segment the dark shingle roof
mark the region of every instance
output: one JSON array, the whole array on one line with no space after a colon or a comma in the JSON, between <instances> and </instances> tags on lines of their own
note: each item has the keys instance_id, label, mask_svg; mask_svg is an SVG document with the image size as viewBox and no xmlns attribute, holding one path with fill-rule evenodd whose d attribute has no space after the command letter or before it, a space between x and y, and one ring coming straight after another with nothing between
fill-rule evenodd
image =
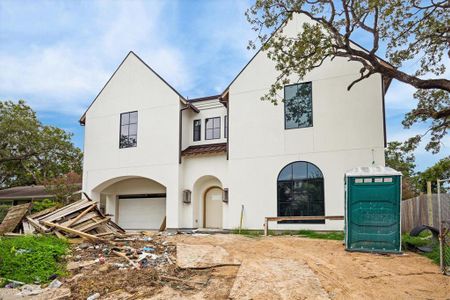
<instances>
[{"instance_id":1,"label":"dark shingle roof","mask_svg":"<svg viewBox=\"0 0 450 300\"><path fill-rule=\"evenodd\" d=\"M198 145L190 146L184 150L182 152L182 156L194 155L205 154L217 153L226 152L227 150L227 143L214 143L216 144L212 144Z\"/></svg>"},{"instance_id":2,"label":"dark shingle roof","mask_svg":"<svg viewBox=\"0 0 450 300\"><path fill-rule=\"evenodd\" d=\"M55 195L49 195L49 193L44 189L46 188L42 185L34 185L30 186L26 186L14 187L1 190L0 191L0 199L12 199L23 198L44 197L52 197Z\"/></svg>"}]
</instances>

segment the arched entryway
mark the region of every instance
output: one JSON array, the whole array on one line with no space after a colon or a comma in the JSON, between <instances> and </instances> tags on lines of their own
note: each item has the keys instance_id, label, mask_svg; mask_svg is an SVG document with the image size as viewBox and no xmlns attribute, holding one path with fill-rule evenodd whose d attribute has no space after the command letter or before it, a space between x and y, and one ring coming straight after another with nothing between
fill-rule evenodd
<instances>
[{"instance_id":1,"label":"arched entryway","mask_svg":"<svg viewBox=\"0 0 450 300\"><path fill-rule=\"evenodd\" d=\"M193 190L193 198L195 227L206 228L223 228L223 190L221 181L217 177L208 175L200 178L195 182Z\"/></svg>"},{"instance_id":2,"label":"arched entryway","mask_svg":"<svg viewBox=\"0 0 450 300\"><path fill-rule=\"evenodd\" d=\"M163 185L151 179L140 177L131 177L127 177L110 179L95 188L94 191L100 193L100 204L104 209L107 214L111 215L112 219L122 227L127 230L158 230L166 217L166 187Z\"/></svg>"}]
</instances>

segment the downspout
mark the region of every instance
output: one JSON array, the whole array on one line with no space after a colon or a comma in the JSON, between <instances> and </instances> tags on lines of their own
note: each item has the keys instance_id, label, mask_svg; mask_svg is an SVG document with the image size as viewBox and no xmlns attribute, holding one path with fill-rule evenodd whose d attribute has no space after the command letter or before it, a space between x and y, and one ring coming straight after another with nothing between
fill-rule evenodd
<instances>
[{"instance_id":1,"label":"downspout","mask_svg":"<svg viewBox=\"0 0 450 300\"><path fill-rule=\"evenodd\" d=\"M226 107L227 109L227 140L226 151L227 149L226 155L226 159L229 160L229 142L230 130L229 126L230 122L229 123L230 118L229 111L229 100Z\"/></svg>"},{"instance_id":2,"label":"downspout","mask_svg":"<svg viewBox=\"0 0 450 300\"><path fill-rule=\"evenodd\" d=\"M179 163L180 165L182 161L181 157L182 145L182 128L183 130L182 123L182 112L185 110L190 108L189 102L185 107L180 108L179 113Z\"/></svg>"}]
</instances>

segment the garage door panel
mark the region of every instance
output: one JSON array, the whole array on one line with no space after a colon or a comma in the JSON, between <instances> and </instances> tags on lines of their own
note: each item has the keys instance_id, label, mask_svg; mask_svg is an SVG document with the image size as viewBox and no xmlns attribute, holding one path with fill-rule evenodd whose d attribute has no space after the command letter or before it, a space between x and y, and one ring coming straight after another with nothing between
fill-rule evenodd
<instances>
[{"instance_id":1,"label":"garage door panel","mask_svg":"<svg viewBox=\"0 0 450 300\"><path fill-rule=\"evenodd\" d=\"M127 198L125 199L119 199L119 213L118 222L121 227L125 229L159 229L160 226L165 216L166 200L165 198Z\"/></svg>"}]
</instances>

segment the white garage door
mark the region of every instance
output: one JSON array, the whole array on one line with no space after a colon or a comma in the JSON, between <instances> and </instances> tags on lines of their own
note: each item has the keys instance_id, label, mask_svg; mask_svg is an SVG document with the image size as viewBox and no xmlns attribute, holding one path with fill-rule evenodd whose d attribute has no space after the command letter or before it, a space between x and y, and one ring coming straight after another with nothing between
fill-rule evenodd
<instances>
[{"instance_id":1,"label":"white garage door","mask_svg":"<svg viewBox=\"0 0 450 300\"><path fill-rule=\"evenodd\" d=\"M118 225L127 230L148 229L159 229L165 216L166 200L165 198L119 198Z\"/></svg>"}]
</instances>

